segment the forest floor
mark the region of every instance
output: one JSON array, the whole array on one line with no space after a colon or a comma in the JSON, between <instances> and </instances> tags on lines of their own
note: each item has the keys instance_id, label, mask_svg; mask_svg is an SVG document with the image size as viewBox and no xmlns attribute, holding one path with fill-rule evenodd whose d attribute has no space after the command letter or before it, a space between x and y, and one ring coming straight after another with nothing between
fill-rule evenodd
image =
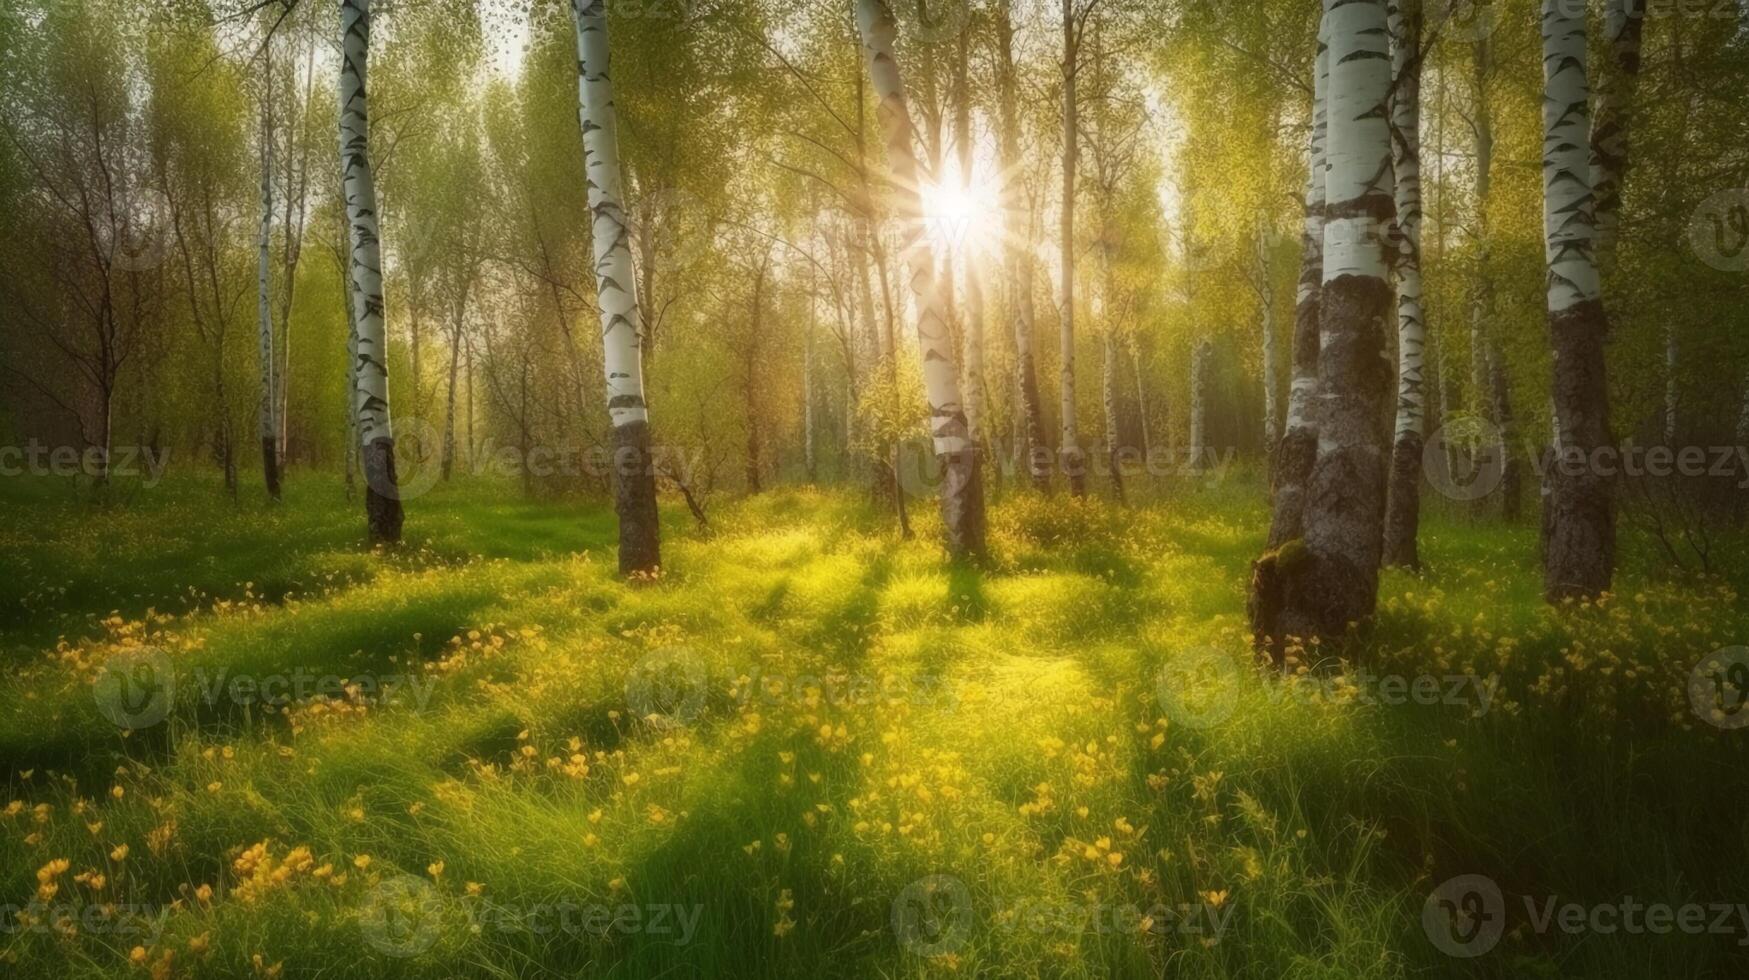
<instances>
[{"instance_id":1,"label":"forest floor","mask_svg":"<svg viewBox=\"0 0 1749 980\"><path fill-rule=\"evenodd\" d=\"M1706 722L1691 709L1690 675L1712 652L1749 641L1749 608L1726 580L1672 580L1630 559L1616 598L1554 612L1539 602L1534 529L1432 513L1423 532L1424 575L1386 574L1377 624L1335 656L1306 650L1296 679L1252 670L1244 630L1244 586L1267 518L1256 480L1175 489L1137 508L1010 495L992 513L993 562L981 570L947 564L920 503L917 540L901 542L855 493L785 490L717 507L710 532L665 509L665 575L629 585L614 574L612 513L597 505L526 501L497 484L447 485L408 505L409 546L385 555L361 547L362 506L343 500L332 477L293 472L285 504L232 503L204 481L171 482L96 511L66 488L14 481L0 488L0 781L0 971L13 976L638 977L674 976L1742 977L1749 943L1749 732Z\"/></svg>"}]
</instances>

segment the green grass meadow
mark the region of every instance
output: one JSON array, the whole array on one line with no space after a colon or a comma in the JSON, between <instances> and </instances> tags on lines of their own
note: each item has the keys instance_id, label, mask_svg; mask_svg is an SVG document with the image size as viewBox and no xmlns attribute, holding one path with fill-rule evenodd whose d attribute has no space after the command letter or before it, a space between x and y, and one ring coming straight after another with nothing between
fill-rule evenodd
<instances>
[{"instance_id":1,"label":"green grass meadow","mask_svg":"<svg viewBox=\"0 0 1749 980\"><path fill-rule=\"evenodd\" d=\"M150 489L120 485L102 508L65 482L0 483L0 781L0 974L21 977L1361 977L1726 978L1749 972L1749 731L1694 711L1690 676L1713 652L1749 642L1743 567L1722 578L1670 577L1631 539L1616 594L1595 605L1552 611L1540 602L1535 530L1434 507L1422 530L1423 574L1386 573L1377 622L1347 643L1298 649L1288 678L1252 666L1243 597L1268 518L1256 475L1161 489L1133 507L1007 492L992 508L992 561L976 568L946 562L927 500L911 507L919 535L904 542L858 492L785 489L715 507L708 530L665 500L663 576L630 584L615 574L613 513L601 503L526 500L513 484L463 480L407 504L408 543L391 553L364 547L362 511L332 476L294 471L281 506L184 476ZM1462 875L1484 877L1498 896L1446 887Z\"/></svg>"}]
</instances>

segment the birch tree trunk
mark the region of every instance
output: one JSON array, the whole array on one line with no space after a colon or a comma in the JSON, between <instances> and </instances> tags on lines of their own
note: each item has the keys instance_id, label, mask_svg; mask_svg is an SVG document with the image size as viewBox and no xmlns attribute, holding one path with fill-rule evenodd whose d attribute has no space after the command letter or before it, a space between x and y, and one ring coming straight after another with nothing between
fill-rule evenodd
<instances>
[{"instance_id":1,"label":"birch tree trunk","mask_svg":"<svg viewBox=\"0 0 1749 980\"><path fill-rule=\"evenodd\" d=\"M1189 460L1191 472L1199 474L1204 472L1209 455L1207 435L1208 372L1213 352L1212 342L1203 338L1194 348L1191 361L1189 434L1190 440Z\"/></svg>"},{"instance_id":2,"label":"birch tree trunk","mask_svg":"<svg viewBox=\"0 0 1749 980\"><path fill-rule=\"evenodd\" d=\"M998 64L1002 163L1004 177L1001 192L1006 226L1005 255L1013 296L1017 425L1016 453L1026 467L1033 489L1046 493L1050 487L1050 467L1042 433L1041 408L1034 356L1035 314L1033 297L1034 275L1031 251L1025 246L1031 229L1030 210L1023 201L1023 189L1017 174L1021 166L1011 6L1019 0L1001 0L996 7L996 28L1000 59Z\"/></svg>"},{"instance_id":3,"label":"birch tree trunk","mask_svg":"<svg viewBox=\"0 0 1749 980\"><path fill-rule=\"evenodd\" d=\"M1325 255L1321 300L1317 453L1306 491L1303 537L1265 555L1255 566L1251 609L1254 631L1264 646L1279 651L1287 637L1336 637L1370 618L1376 609L1384 508L1385 468L1378 426L1391 384L1384 332L1391 299L1388 276L1387 233L1396 212L1390 181L1391 136L1385 110L1392 79L1384 0L1325 0L1329 64Z\"/></svg>"},{"instance_id":4,"label":"birch tree trunk","mask_svg":"<svg viewBox=\"0 0 1749 980\"><path fill-rule=\"evenodd\" d=\"M642 374L642 323L636 296L637 280L630 251L622 197L617 121L610 71L607 9L603 0L571 0L578 52L580 118L593 238L593 252L602 334L608 408L613 431L616 509L619 522L619 566L622 574L650 574L660 568L659 527L650 435Z\"/></svg>"},{"instance_id":5,"label":"birch tree trunk","mask_svg":"<svg viewBox=\"0 0 1749 980\"><path fill-rule=\"evenodd\" d=\"M1100 238L1100 271L1104 313L1101 335L1102 357L1101 371L1103 416L1105 432L1106 454L1115 499L1121 504L1126 502L1121 461L1121 435L1118 387L1118 326L1116 314L1116 295L1114 278L1116 241L1109 201L1102 199L1100 208L1105 229Z\"/></svg>"},{"instance_id":6,"label":"birch tree trunk","mask_svg":"<svg viewBox=\"0 0 1749 980\"><path fill-rule=\"evenodd\" d=\"M270 499L277 502L281 497L276 409L275 356L271 290L271 242L273 219L272 170L274 165L271 102L271 60L267 60L266 73L268 84L264 89L261 130L260 216L257 245L258 249L257 277L260 391L258 411L259 431L265 486Z\"/></svg>"},{"instance_id":7,"label":"birch tree trunk","mask_svg":"<svg viewBox=\"0 0 1749 980\"><path fill-rule=\"evenodd\" d=\"M972 235L962 238L967 247L960 264L964 281L964 314L962 339L964 390L969 433L974 447L988 461L990 438L985 426L988 415L986 404L983 271ZM959 166L959 182L962 190L972 185L975 162L971 129L971 96L969 76L969 49L972 33L969 27L961 31L958 43L956 64L954 137ZM1000 480L1001 467L991 469L994 479Z\"/></svg>"},{"instance_id":8,"label":"birch tree trunk","mask_svg":"<svg viewBox=\"0 0 1749 980\"><path fill-rule=\"evenodd\" d=\"M1263 442L1266 452L1271 454L1280 437L1280 412L1277 388L1278 360L1275 332L1274 293L1267 232L1260 227L1258 236L1257 249L1261 322L1262 367L1264 399Z\"/></svg>"},{"instance_id":9,"label":"birch tree trunk","mask_svg":"<svg viewBox=\"0 0 1749 980\"><path fill-rule=\"evenodd\" d=\"M1060 383L1061 417L1060 458L1071 492L1075 496L1085 496L1085 459L1079 445L1076 403L1074 324L1075 284L1074 253L1075 201L1078 154L1078 127L1076 82L1079 39L1074 13L1074 0L1062 0L1064 58L1062 66L1063 86L1063 146L1060 224Z\"/></svg>"},{"instance_id":10,"label":"birch tree trunk","mask_svg":"<svg viewBox=\"0 0 1749 980\"><path fill-rule=\"evenodd\" d=\"M1475 107L1473 129L1475 135L1477 270L1472 301L1470 325L1471 359L1471 408L1475 418L1493 421L1502 470L1498 494L1504 519L1517 520L1522 496L1522 468L1513 450L1512 428L1514 417L1500 344L1493 322L1495 314L1495 292L1493 276L1493 238L1491 227L1492 173L1495 140L1492 123L1492 102L1489 87L1494 68L1491 39L1484 38L1474 44ZM1486 496L1477 501L1479 506L1487 501Z\"/></svg>"},{"instance_id":11,"label":"birch tree trunk","mask_svg":"<svg viewBox=\"0 0 1749 980\"><path fill-rule=\"evenodd\" d=\"M1422 307L1421 246L1422 200L1420 170L1420 127L1421 53L1423 16L1421 0L1389 0L1387 11L1391 37L1394 86L1390 96L1397 214L1394 263L1398 321L1398 397L1385 526L1383 559L1386 565L1416 569L1420 566L1417 547L1421 473L1425 427L1424 350L1426 339Z\"/></svg>"},{"instance_id":12,"label":"birch tree trunk","mask_svg":"<svg viewBox=\"0 0 1749 980\"><path fill-rule=\"evenodd\" d=\"M803 369L803 397L804 463L809 484L817 483L818 476L816 451L815 420L814 361L818 311L817 304L818 274L814 270L809 277L808 300L808 318L804 336ZM854 367L848 374L854 377Z\"/></svg>"},{"instance_id":13,"label":"birch tree trunk","mask_svg":"<svg viewBox=\"0 0 1749 980\"><path fill-rule=\"evenodd\" d=\"M1129 337L1128 350L1130 357L1135 386L1137 412L1140 430L1142 457L1150 472L1153 459L1151 433L1151 422L1141 347L1141 340L1137 331L1132 331Z\"/></svg>"},{"instance_id":14,"label":"birch tree trunk","mask_svg":"<svg viewBox=\"0 0 1749 980\"><path fill-rule=\"evenodd\" d=\"M1118 386L1118 346L1114 325L1108 321L1102 333L1102 396L1107 460L1110 471L1114 497L1121 504L1126 503L1122 462Z\"/></svg>"},{"instance_id":15,"label":"birch tree trunk","mask_svg":"<svg viewBox=\"0 0 1749 980\"><path fill-rule=\"evenodd\" d=\"M400 540L404 517L396 473L389 398L383 290L376 197L370 159L367 82L371 21L370 0L340 0L342 59L340 74L340 121L343 185L351 250L350 264L357 340L354 360L356 371L355 411L366 490L366 507L369 536L373 542L394 543Z\"/></svg>"},{"instance_id":16,"label":"birch tree trunk","mask_svg":"<svg viewBox=\"0 0 1749 980\"><path fill-rule=\"evenodd\" d=\"M1314 412L1318 384L1321 308L1323 283L1328 119L1328 90L1330 71L1327 18L1321 20L1316 58L1308 178L1305 192L1301 271L1297 293L1292 351L1292 374L1285 431L1275 455L1272 517L1267 547L1270 551L1302 536L1306 486L1317 452L1317 425Z\"/></svg>"},{"instance_id":17,"label":"birch tree trunk","mask_svg":"<svg viewBox=\"0 0 1749 980\"><path fill-rule=\"evenodd\" d=\"M1542 19L1544 67L1544 195L1548 320L1554 354L1553 389L1560 448L1553 465L1544 551L1544 596L1551 602L1594 597L1610 589L1615 560L1615 529L1609 481L1594 467L1595 451L1610 443L1604 340L1608 324L1600 293L1600 278L1594 255L1593 203L1589 153L1585 10L1572 11L1564 0L1544 0Z\"/></svg>"},{"instance_id":18,"label":"birch tree trunk","mask_svg":"<svg viewBox=\"0 0 1749 980\"><path fill-rule=\"evenodd\" d=\"M1607 0L1604 25L1613 70L1600 73L1595 114L1590 133L1590 156L1596 224L1595 253L1601 276L1606 277L1612 267L1619 230L1623 185L1629 156L1631 115L1639 85L1644 20L1647 15L1646 0Z\"/></svg>"},{"instance_id":19,"label":"birch tree trunk","mask_svg":"<svg viewBox=\"0 0 1749 980\"><path fill-rule=\"evenodd\" d=\"M981 556L985 550L985 517L979 458L968 431L953 350L942 308L942 297L935 279L935 264L926 241L912 128L905 90L894 52L895 26L892 11L884 0L857 0L857 17L887 145L887 154L904 220L910 283L918 313L918 330L925 387L930 409L930 428L942 475L940 503L948 550L956 559Z\"/></svg>"},{"instance_id":20,"label":"birch tree trunk","mask_svg":"<svg viewBox=\"0 0 1749 980\"><path fill-rule=\"evenodd\" d=\"M446 398L445 419L441 463L441 479L447 483L451 480L454 466L457 424L456 415L458 384L463 347L463 333L471 278L460 283L460 293L452 313L452 322L450 334L450 357Z\"/></svg>"}]
</instances>

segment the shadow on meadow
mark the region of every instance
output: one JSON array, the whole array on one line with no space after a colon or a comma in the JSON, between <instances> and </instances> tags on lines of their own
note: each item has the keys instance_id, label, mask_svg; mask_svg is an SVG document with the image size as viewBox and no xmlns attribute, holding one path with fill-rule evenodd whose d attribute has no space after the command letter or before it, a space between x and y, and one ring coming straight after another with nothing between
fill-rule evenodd
<instances>
[{"instance_id":1,"label":"shadow on meadow","mask_svg":"<svg viewBox=\"0 0 1749 980\"><path fill-rule=\"evenodd\" d=\"M1250 664L1241 600L1264 512L1255 485L1242 483L1175 491L1137 508L1011 494L992 511L992 560L982 568L944 562L921 512L917 540L901 542L857 494L786 490L716 508L710 530L665 512L666 575L631 587L614 575L612 515L601 507L520 501L487 484L438 488L411 511L416 544L386 556L362 548L355 505L296 489L282 510L220 505L186 487L96 515L43 501L22 595L5 625L19 665L7 676L0 753L13 803L0 818L0 897L53 893L170 908L141 956L204 976L284 968L288 975L911 975L1283 977L1727 975L1742 959L1737 935L1570 935L1529 923L1521 900L1719 902L1749 899L1749 755L1737 740L1688 716L1684 682L1694 660L1749 630L1741 602L1722 582L1667 581L1633 564L1611 603L1554 614L1535 600L1534 531L1430 514L1423 575L1387 574L1378 622L1345 651L1301 650L1304 675L1264 678ZM147 642L205 681L161 723L124 737L94 700L90 679L107 654ZM1448 958L1431 943L1421 913L1434 886L1462 873L1491 877L1508 901L1502 946L1476 961ZM296 671L416 681L391 697L359 692L296 699L270 712L212 682ZM74 975L126 975L132 943L24 931L0 957ZM538 910L637 908L636 927L527 929ZM1451 697L1376 703L1384 674L1469 680ZM379 934L388 921L436 923L409 949ZM692 917L684 936L650 922L656 907ZM199 596L147 617L147 597Z\"/></svg>"}]
</instances>

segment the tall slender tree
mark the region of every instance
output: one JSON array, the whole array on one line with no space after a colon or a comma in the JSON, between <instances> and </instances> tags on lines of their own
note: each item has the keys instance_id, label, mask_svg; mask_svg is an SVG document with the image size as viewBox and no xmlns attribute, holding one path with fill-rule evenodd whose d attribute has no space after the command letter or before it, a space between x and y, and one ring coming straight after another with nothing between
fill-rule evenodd
<instances>
[{"instance_id":1,"label":"tall slender tree","mask_svg":"<svg viewBox=\"0 0 1749 980\"><path fill-rule=\"evenodd\" d=\"M1035 344L1034 275L1033 255L1027 245L1031 231L1031 212L1027 205L1021 175L1020 122L1017 104L1018 73L1013 50L1014 31L1011 9L1019 0L1001 0L995 7L1001 160L1003 173L1001 189L1005 226L1004 246L1014 325L1017 432L1015 451L1027 470L1033 489L1046 492L1050 486L1050 465L1044 446L1041 406L1034 355Z\"/></svg>"},{"instance_id":2,"label":"tall slender tree","mask_svg":"<svg viewBox=\"0 0 1749 980\"><path fill-rule=\"evenodd\" d=\"M1387 565L1418 569L1419 497L1425 421L1424 352L1426 337L1422 306L1421 248L1422 201L1420 167L1420 106L1423 14L1421 0L1390 0L1387 7L1394 79L1391 96L1391 128L1397 216L1395 225L1393 267L1397 298L1398 360L1397 407L1385 525L1384 560Z\"/></svg>"},{"instance_id":3,"label":"tall slender tree","mask_svg":"<svg viewBox=\"0 0 1749 980\"><path fill-rule=\"evenodd\" d=\"M593 251L602 334L608 406L613 432L616 510L619 523L619 566L622 574L650 574L660 568L659 525L649 423L643 383L641 318L636 293L637 286L624 211L617 117L611 78L607 9L604 0L571 0L578 55L580 121L593 234Z\"/></svg>"},{"instance_id":4,"label":"tall slender tree","mask_svg":"<svg viewBox=\"0 0 1749 980\"><path fill-rule=\"evenodd\" d=\"M1274 650L1288 637L1333 637L1370 618L1376 608L1385 495L1385 468L1378 430L1390 384L1384 330L1391 299L1387 240L1396 209L1390 180L1391 142L1387 114L1391 75L1385 0L1325 0L1329 60L1327 173L1318 388L1318 447L1306 493L1303 536L1264 556L1254 569L1252 623L1259 640Z\"/></svg>"},{"instance_id":5,"label":"tall slender tree","mask_svg":"<svg viewBox=\"0 0 1749 980\"><path fill-rule=\"evenodd\" d=\"M1061 0L1063 57L1061 66L1062 86L1062 186L1059 218L1060 242L1059 302L1060 438L1059 456L1072 494L1082 497L1086 491L1086 459L1079 445L1075 364L1075 215L1079 133L1077 79L1080 67L1079 53L1086 20L1099 0L1094 0L1083 10L1078 10L1076 0Z\"/></svg>"},{"instance_id":6,"label":"tall slender tree","mask_svg":"<svg viewBox=\"0 0 1749 980\"><path fill-rule=\"evenodd\" d=\"M1273 509L1267 547L1272 550L1302 535L1305 489L1316 456L1318 439L1314 408L1317 391L1324 256L1325 185L1329 74L1328 20L1321 20L1315 62L1308 174L1305 193L1301 267L1296 303L1292 351L1292 373L1286 426L1279 446L1271 447L1276 456L1273 471Z\"/></svg>"},{"instance_id":7,"label":"tall slender tree","mask_svg":"<svg viewBox=\"0 0 1749 980\"><path fill-rule=\"evenodd\" d=\"M262 450L265 487L270 499L277 501L281 495L279 468L277 405L275 377L275 349L271 289L271 247L273 223L273 179L274 157L272 103L272 63L269 49L264 58L266 83L263 87L260 134L260 183L257 279L259 362L259 401L258 414L260 442Z\"/></svg>"},{"instance_id":8,"label":"tall slender tree","mask_svg":"<svg viewBox=\"0 0 1749 980\"><path fill-rule=\"evenodd\" d=\"M1545 91L1543 103L1544 144L1543 179L1548 322L1554 354L1553 393L1558 444L1552 467L1544 530L1544 592L1550 602L1595 597L1611 588L1615 558L1615 527L1609 479L1595 467L1596 451L1610 443L1610 428L1604 342L1608 327L1594 251L1595 233L1588 122L1589 114L1585 11L1563 0L1545 0L1541 11Z\"/></svg>"},{"instance_id":9,"label":"tall slender tree","mask_svg":"<svg viewBox=\"0 0 1749 980\"><path fill-rule=\"evenodd\" d=\"M1647 0L1607 0L1604 19L1605 39L1609 46L1610 69L1601 72L1590 134L1590 154L1596 226L1595 252L1601 275L1606 277L1613 263L1620 224L1623 185L1629 159L1631 123L1639 85L1642 59L1641 55Z\"/></svg>"},{"instance_id":10,"label":"tall slender tree","mask_svg":"<svg viewBox=\"0 0 1749 980\"><path fill-rule=\"evenodd\" d=\"M971 440L961 396L959 378L934 260L926 238L913 130L905 89L894 50L896 30L892 11L884 0L857 0L857 17L885 139L906 240L904 250L918 321L918 332L934 449L942 474L940 502L948 549L955 558L981 557L985 550L985 516L979 457Z\"/></svg>"},{"instance_id":11,"label":"tall slender tree","mask_svg":"<svg viewBox=\"0 0 1749 980\"><path fill-rule=\"evenodd\" d=\"M385 313L376 197L370 156L367 81L372 18L370 0L341 0L340 134L343 187L351 250L350 276L356 333L356 387L354 401L364 478L368 532L372 542L393 543L400 541L404 518L397 477L389 398Z\"/></svg>"}]
</instances>

